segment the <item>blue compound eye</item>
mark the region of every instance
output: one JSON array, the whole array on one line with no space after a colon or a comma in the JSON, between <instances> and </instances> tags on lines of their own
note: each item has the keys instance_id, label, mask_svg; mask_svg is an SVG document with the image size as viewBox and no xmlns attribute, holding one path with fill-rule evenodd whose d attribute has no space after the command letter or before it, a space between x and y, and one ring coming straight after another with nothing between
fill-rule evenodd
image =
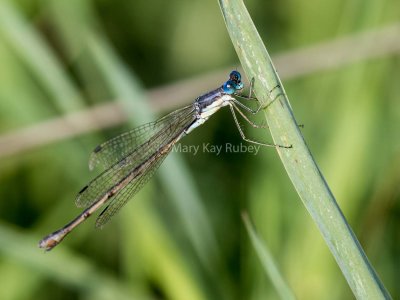
<instances>
[{"instance_id":1,"label":"blue compound eye","mask_svg":"<svg viewBox=\"0 0 400 300\"><path fill-rule=\"evenodd\" d=\"M229 80L223 84L223 89L226 94L231 94L235 93L236 89L236 84L230 80Z\"/></svg>"},{"instance_id":2,"label":"blue compound eye","mask_svg":"<svg viewBox=\"0 0 400 300\"><path fill-rule=\"evenodd\" d=\"M229 77L230 79L231 80L239 83L240 81L241 83L241 74L237 71L235 70L231 72Z\"/></svg>"},{"instance_id":3,"label":"blue compound eye","mask_svg":"<svg viewBox=\"0 0 400 300\"><path fill-rule=\"evenodd\" d=\"M231 80L229 80L223 84L223 89L226 94L233 94L238 91L242 89L243 89L243 83L240 82L238 83Z\"/></svg>"}]
</instances>

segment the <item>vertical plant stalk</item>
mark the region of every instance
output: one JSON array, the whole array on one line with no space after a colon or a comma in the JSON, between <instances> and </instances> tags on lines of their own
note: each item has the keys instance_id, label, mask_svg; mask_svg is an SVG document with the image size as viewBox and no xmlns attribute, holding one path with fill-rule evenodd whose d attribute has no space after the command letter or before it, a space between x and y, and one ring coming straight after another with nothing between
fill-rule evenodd
<instances>
[{"instance_id":1,"label":"vertical plant stalk","mask_svg":"<svg viewBox=\"0 0 400 300\"><path fill-rule=\"evenodd\" d=\"M316 224L337 262L349 285L357 299L392 299L375 272L358 241L347 222L310 152L300 132L281 82L265 47L242 0L219 0L220 5L229 34L247 77L255 79L254 90L255 94L264 107L264 112L275 144L284 145L293 145L291 149L277 148L278 153L287 172L299 196Z\"/></svg>"},{"instance_id":2,"label":"vertical plant stalk","mask_svg":"<svg viewBox=\"0 0 400 300\"><path fill-rule=\"evenodd\" d=\"M247 212L242 212L242 218L250 238L252 244L259 258L263 268L273 284L278 294L282 300L292 300L296 299L294 294L286 282L274 261L272 254L257 233L251 222Z\"/></svg>"}]
</instances>

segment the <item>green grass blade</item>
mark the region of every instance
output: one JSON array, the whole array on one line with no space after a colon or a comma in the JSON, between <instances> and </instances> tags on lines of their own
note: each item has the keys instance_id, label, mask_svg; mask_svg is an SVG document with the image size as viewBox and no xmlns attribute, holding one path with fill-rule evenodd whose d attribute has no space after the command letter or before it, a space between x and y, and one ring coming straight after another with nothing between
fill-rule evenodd
<instances>
[{"instance_id":1,"label":"green grass blade","mask_svg":"<svg viewBox=\"0 0 400 300\"><path fill-rule=\"evenodd\" d=\"M244 222L246 228L251 240L251 242L260 260L265 271L271 280L281 299L291 300L296 299L293 292L285 281L278 268L274 261L274 259L272 255L264 243L256 232L254 228L251 223L250 219L247 213L242 213L242 218Z\"/></svg>"},{"instance_id":2,"label":"green grass blade","mask_svg":"<svg viewBox=\"0 0 400 300\"><path fill-rule=\"evenodd\" d=\"M276 149L296 190L320 231L343 273L355 296L359 299L391 299L389 295L367 258L357 239L345 219L336 201L311 154L304 140L295 120L289 103L282 85L266 49L242 1L219 0L228 31L243 67L248 78L255 78L254 92L265 108L264 111L274 142L280 145L293 145L293 149Z\"/></svg>"},{"instance_id":3,"label":"green grass blade","mask_svg":"<svg viewBox=\"0 0 400 300\"><path fill-rule=\"evenodd\" d=\"M83 107L83 101L74 85L63 70L63 67L55 54L38 33L21 15L11 4L6 1L0 1L0 31L21 59L28 67L36 77L52 98L55 103L61 111L71 111L79 109Z\"/></svg>"}]
</instances>

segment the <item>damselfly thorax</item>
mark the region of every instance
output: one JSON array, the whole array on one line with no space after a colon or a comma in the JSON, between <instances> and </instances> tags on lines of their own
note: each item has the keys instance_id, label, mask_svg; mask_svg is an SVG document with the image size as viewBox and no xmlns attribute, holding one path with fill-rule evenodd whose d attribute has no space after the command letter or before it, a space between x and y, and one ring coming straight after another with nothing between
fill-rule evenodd
<instances>
[{"instance_id":1,"label":"damselfly thorax","mask_svg":"<svg viewBox=\"0 0 400 300\"><path fill-rule=\"evenodd\" d=\"M100 164L105 170L81 189L76 198L76 206L86 208L80 215L60 229L48 235L39 242L39 247L49 251L62 241L70 232L98 210L102 209L96 221L96 227L102 227L146 184L178 141L204 123L222 107L229 106L240 134L245 141L264 146L287 148L291 147L260 142L248 139L245 135L239 124L236 113L239 113L241 117L256 128L266 128L251 121L242 110L255 114L262 108L257 99L251 96L252 85L250 88L250 95L246 97L239 94L244 86L241 80L241 74L237 71L231 71L229 78L222 86L199 97L191 104L175 111L154 122L142 125L128 132L122 134L96 147L90 156L89 167L91 169ZM254 110L242 103L237 98L247 101L254 101L260 105Z\"/></svg>"}]
</instances>

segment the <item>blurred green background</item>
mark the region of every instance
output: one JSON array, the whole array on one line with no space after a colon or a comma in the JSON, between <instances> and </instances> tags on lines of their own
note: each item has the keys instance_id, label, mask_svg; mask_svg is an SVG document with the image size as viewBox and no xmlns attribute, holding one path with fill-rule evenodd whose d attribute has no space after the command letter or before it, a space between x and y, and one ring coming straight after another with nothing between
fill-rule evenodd
<instances>
[{"instance_id":1,"label":"blurred green background","mask_svg":"<svg viewBox=\"0 0 400 300\"><path fill-rule=\"evenodd\" d=\"M0 299L278 299L278 295L266 275L245 231L240 213L247 211L287 282L299 299L353 299L352 294L344 278L286 175L274 149L261 149L257 155L249 153L173 153L160 169L157 176L102 230L93 229L95 218L91 218L51 252L45 254L36 246L40 238L63 225L80 212L74 205L75 194L97 173L90 173L87 167L89 153L99 143L133 127L193 101L196 96L219 86L239 63L224 25L217 1L103 0L35 1L0 1ZM398 102L400 91L400 2L395 0L313 1L253 1L245 1L263 40L276 61L297 120L304 125L303 134L331 189L371 262L394 299L400 298L400 189L400 107ZM242 143L229 110L223 110L182 141L183 145ZM260 139L268 138L265 132L246 127L247 135ZM65 125L55 126L61 117L76 116ZM89 114L98 107L108 108L103 115Z\"/></svg>"}]
</instances>

